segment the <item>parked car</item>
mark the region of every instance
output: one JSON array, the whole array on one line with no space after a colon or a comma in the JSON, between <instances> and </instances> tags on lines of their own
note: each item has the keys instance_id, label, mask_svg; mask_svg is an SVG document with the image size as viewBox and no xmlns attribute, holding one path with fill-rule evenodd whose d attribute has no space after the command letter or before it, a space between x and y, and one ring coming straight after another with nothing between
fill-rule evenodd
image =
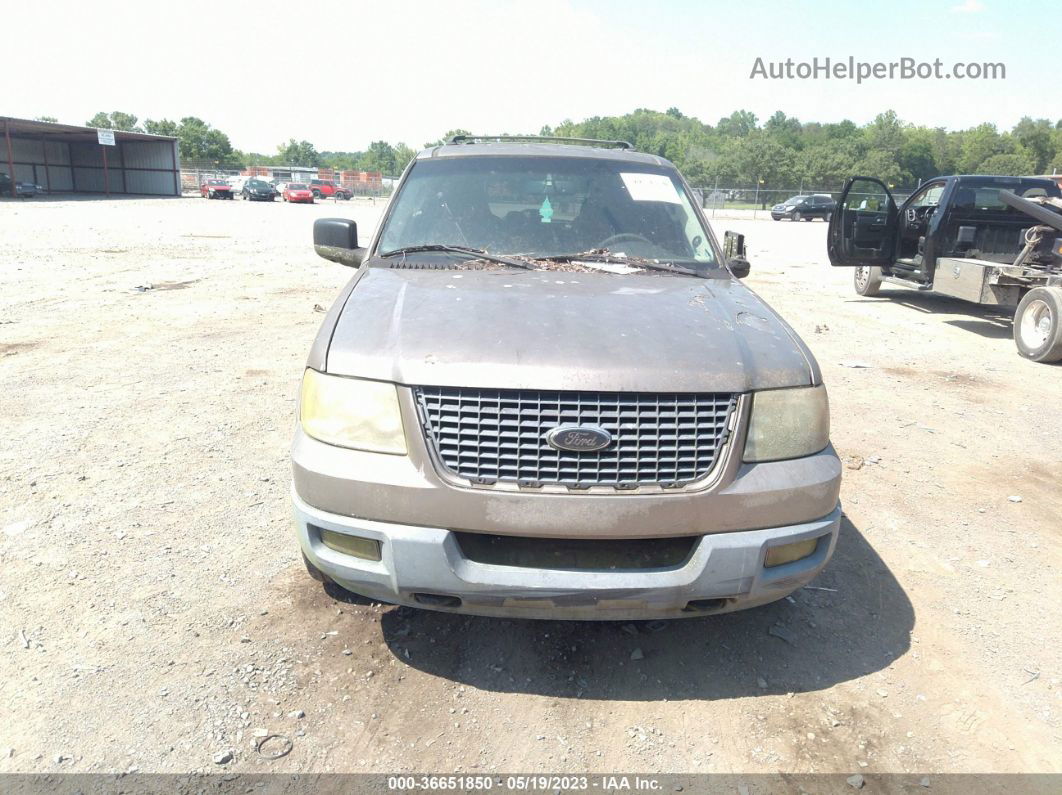
<instances>
[{"instance_id":1,"label":"parked car","mask_svg":"<svg viewBox=\"0 0 1062 795\"><path fill-rule=\"evenodd\" d=\"M17 197L25 199L32 198L45 191L40 185L29 182L19 181L15 183L15 190ZM0 198L6 198L11 196L12 185L12 181L9 175L4 172L0 172Z\"/></svg>"},{"instance_id":2,"label":"parked car","mask_svg":"<svg viewBox=\"0 0 1062 795\"><path fill-rule=\"evenodd\" d=\"M273 187L277 195L282 195L287 185L287 182L281 181L274 181L270 183Z\"/></svg>"},{"instance_id":3,"label":"parked car","mask_svg":"<svg viewBox=\"0 0 1062 795\"><path fill-rule=\"evenodd\" d=\"M836 208L837 204L829 195L821 194L813 195L798 195L774 206L771 211L772 218L776 221L786 218L792 221L810 221L818 217L828 222Z\"/></svg>"},{"instance_id":4,"label":"parked car","mask_svg":"<svg viewBox=\"0 0 1062 795\"><path fill-rule=\"evenodd\" d=\"M884 282L937 293L985 305L1015 309L1013 335L1019 355L1037 362L1062 361L1062 190L1053 179L979 175L938 177L925 183L899 206L883 182L866 176L848 179L827 235L828 255L833 266L853 266L855 292L865 296L876 296Z\"/></svg>"},{"instance_id":5,"label":"parked car","mask_svg":"<svg viewBox=\"0 0 1062 795\"><path fill-rule=\"evenodd\" d=\"M320 179L312 179L310 182L310 188L313 192L316 198L325 198L334 197L339 199L348 200L352 198L353 192L331 181Z\"/></svg>"},{"instance_id":6,"label":"parked car","mask_svg":"<svg viewBox=\"0 0 1062 795\"><path fill-rule=\"evenodd\" d=\"M287 183L283 195L283 200L287 202L308 203L315 203L315 195L305 183Z\"/></svg>"},{"instance_id":7,"label":"parked car","mask_svg":"<svg viewBox=\"0 0 1062 795\"><path fill-rule=\"evenodd\" d=\"M200 190L201 196L211 199L233 199L234 195L232 187L226 180L214 178L204 180L200 186Z\"/></svg>"},{"instance_id":8,"label":"parked car","mask_svg":"<svg viewBox=\"0 0 1062 795\"><path fill-rule=\"evenodd\" d=\"M256 179L249 179L244 184L241 191L241 195L245 200L254 201L274 201L276 197L276 193L272 185L264 180Z\"/></svg>"},{"instance_id":9,"label":"parked car","mask_svg":"<svg viewBox=\"0 0 1062 795\"><path fill-rule=\"evenodd\" d=\"M406 172L382 221L366 244L350 219L318 219L313 226L317 254L357 269L325 317L304 370L292 451L294 508L298 539L310 575L373 599L422 608L487 615L579 619L633 619L695 616L741 609L780 599L813 578L830 559L840 527L840 462L829 441L829 411L820 369L809 349L783 319L739 281L749 270L742 237L728 232L722 247L675 166L616 141L593 146L476 139L426 150Z\"/></svg>"}]
</instances>

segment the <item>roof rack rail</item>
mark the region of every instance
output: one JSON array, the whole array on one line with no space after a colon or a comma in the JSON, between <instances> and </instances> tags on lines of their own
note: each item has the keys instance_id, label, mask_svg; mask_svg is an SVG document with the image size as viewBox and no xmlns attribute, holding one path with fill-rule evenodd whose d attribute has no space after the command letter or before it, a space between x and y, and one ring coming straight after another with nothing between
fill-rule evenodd
<instances>
[{"instance_id":1,"label":"roof rack rail","mask_svg":"<svg viewBox=\"0 0 1062 795\"><path fill-rule=\"evenodd\" d=\"M556 136L516 135L483 135L459 134L450 138L447 143L452 145L473 143L483 141L528 142L552 142L625 149L633 151L634 147L630 142L623 140L611 140L584 138Z\"/></svg>"}]
</instances>

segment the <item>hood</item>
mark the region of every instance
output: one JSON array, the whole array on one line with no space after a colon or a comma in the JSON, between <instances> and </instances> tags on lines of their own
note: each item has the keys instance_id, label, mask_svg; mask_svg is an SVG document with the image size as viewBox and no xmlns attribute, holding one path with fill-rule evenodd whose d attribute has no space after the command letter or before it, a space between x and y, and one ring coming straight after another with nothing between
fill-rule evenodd
<instances>
[{"instance_id":1,"label":"hood","mask_svg":"<svg viewBox=\"0 0 1062 795\"><path fill-rule=\"evenodd\" d=\"M664 392L737 392L817 383L820 378L813 359L791 329L752 292L731 278L703 279L654 275L616 275L566 272L398 270L368 267L359 274L337 320L326 355L327 372L415 385L534 389Z\"/></svg>"}]
</instances>

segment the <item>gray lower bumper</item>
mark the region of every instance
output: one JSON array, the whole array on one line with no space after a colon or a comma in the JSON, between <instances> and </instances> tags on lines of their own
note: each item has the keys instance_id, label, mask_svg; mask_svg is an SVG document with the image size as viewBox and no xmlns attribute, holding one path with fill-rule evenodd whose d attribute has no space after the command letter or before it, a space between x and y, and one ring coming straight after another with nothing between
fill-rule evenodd
<instances>
[{"instance_id":1,"label":"gray lower bumper","mask_svg":"<svg viewBox=\"0 0 1062 795\"><path fill-rule=\"evenodd\" d=\"M293 492L295 521L302 551L313 564L343 588L383 602L481 615L530 618L620 620L693 616L742 609L778 600L812 579L827 563L835 546L841 518L840 506L820 520L783 527L703 535L682 567L663 570L627 571L564 571L485 564L467 559L450 530L362 520L324 512L307 505ZM321 542L318 528L379 540L383 559L370 562L328 549ZM815 552L808 558L768 569L762 566L767 547L808 539L821 538ZM440 606L438 597L460 599L460 606Z\"/></svg>"}]
</instances>

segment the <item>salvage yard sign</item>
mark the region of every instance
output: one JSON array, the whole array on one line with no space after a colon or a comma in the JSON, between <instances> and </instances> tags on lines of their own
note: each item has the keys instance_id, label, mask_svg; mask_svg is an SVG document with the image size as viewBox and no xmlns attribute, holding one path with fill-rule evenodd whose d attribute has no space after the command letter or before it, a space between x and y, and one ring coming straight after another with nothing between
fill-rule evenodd
<instances>
[{"instance_id":1,"label":"salvage yard sign","mask_svg":"<svg viewBox=\"0 0 1062 795\"><path fill-rule=\"evenodd\" d=\"M107 129L97 129L98 141L99 145L115 146L116 144L114 131Z\"/></svg>"}]
</instances>

